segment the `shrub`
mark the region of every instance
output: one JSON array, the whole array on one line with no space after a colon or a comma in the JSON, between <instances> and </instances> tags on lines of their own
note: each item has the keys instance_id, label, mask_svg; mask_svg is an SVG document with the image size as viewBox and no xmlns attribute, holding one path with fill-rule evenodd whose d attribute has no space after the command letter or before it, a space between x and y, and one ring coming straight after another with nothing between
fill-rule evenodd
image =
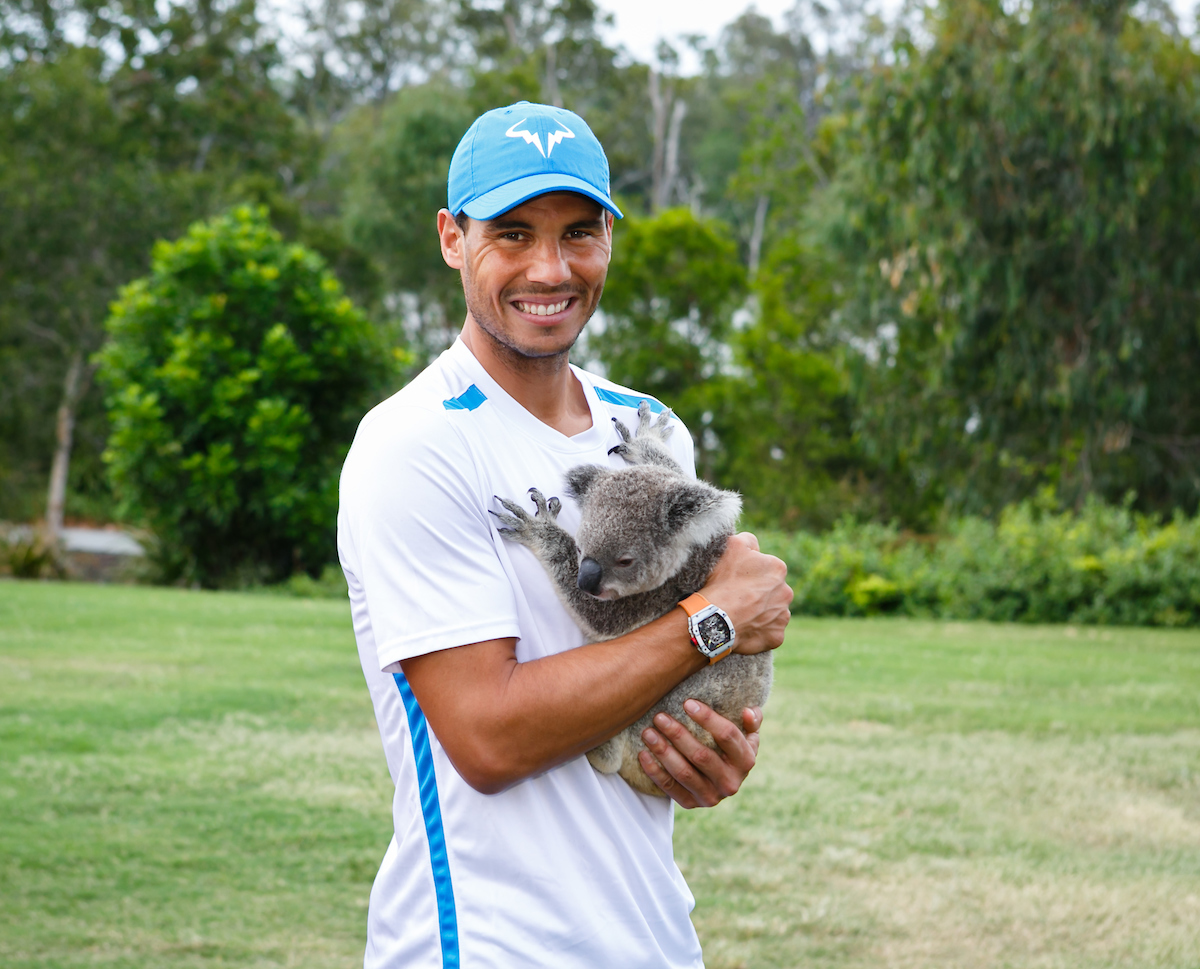
<instances>
[{"instance_id":1,"label":"shrub","mask_svg":"<svg viewBox=\"0 0 1200 969\"><path fill-rule=\"evenodd\" d=\"M105 456L124 517L143 520L156 534L164 577L212 586L283 580L298 569L315 575L333 556L337 474L357 421L391 371L391 357L383 351L373 329L315 253L285 240L268 224L266 210L242 207L190 228L184 238L155 246L151 274L124 287L107 323L110 340L98 356L112 430Z\"/></svg>"},{"instance_id":2,"label":"shrub","mask_svg":"<svg viewBox=\"0 0 1200 969\"><path fill-rule=\"evenodd\" d=\"M970 516L953 521L942 535L932 538L915 537L893 527L842 520L827 534L764 535L762 548L787 560L796 592L793 611L804 614L858 616L892 612L915 616L1003 621L1170 625L1200 625L1200 517L1190 519L1180 513L1167 522L1132 512L1129 505L1113 506L1090 500L1079 512L1056 512L1041 499L1007 507L996 522Z\"/></svg>"},{"instance_id":3,"label":"shrub","mask_svg":"<svg viewBox=\"0 0 1200 969\"><path fill-rule=\"evenodd\" d=\"M61 548L47 542L45 536L37 531L27 533L22 530L6 530L0 522L0 575L6 574L19 579L64 578L66 574Z\"/></svg>"}]
</instances>

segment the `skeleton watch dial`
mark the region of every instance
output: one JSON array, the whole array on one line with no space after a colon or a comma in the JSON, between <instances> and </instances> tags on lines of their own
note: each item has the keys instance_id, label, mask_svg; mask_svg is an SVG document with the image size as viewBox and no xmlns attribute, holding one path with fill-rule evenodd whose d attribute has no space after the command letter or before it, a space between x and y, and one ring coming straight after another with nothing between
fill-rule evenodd
<instances>
[{"instance_id":1,"label":"skeleton watch dial","mask_svg":"<svg viewBox=\"0 0 1200 969\"><path fill-rule=\"evenodd\" d=\"M734 627L727 614L697 593L679 603L688 615L689 635L696 648L713 663L722 658L732 650L735 638Z\"/></svg>"}]
</instances>

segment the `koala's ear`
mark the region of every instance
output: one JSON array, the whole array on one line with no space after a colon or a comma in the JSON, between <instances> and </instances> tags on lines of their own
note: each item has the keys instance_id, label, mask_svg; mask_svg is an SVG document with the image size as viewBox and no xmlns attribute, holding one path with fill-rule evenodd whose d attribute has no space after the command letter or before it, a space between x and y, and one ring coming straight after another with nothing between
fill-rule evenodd
<instances>
[{"instance_id":1,"label":"koala's ear","mask_svg":"<svg viewBox=\"0 0 1200 969\"><path fill-rule=\"evenodd\" d=\"M582 500L588 491L601 477L609 473L608 470L596 465L580 465L569 470L565 476L566 490L569 496L577 500Z\"/></svg>"},{"instance_id":2,"label":"koala's ear","mask_svg":"<svg viewBox=\"0 0 1200 969\"><path fill-rule=\"evenodd\" d=\"M664 516L669 532L675 532L695 522L714 506L716 495L713 489L701 483L693 483L669 492L665 498Z\"/></svg>"}]
</instances>

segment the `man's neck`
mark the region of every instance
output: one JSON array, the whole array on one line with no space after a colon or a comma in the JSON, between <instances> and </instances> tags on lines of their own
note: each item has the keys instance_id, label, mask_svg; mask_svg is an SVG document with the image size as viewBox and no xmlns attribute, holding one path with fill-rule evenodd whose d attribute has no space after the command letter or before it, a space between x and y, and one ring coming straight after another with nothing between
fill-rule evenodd
<instances>
[{"instance_id":1,"label":"man's neck","mask_svg":"<svg viewBox=\"0 0 1200 969\"><path fill-rule=\"evenodd\" d=\"M570 369L567 352L544 357L526 357L499 342L468 317L461 333L461 339L476 359L503 390L539 420L568 437L581 433L592 426L590 407L580 382Z\"/></svg>"}]
</instances>

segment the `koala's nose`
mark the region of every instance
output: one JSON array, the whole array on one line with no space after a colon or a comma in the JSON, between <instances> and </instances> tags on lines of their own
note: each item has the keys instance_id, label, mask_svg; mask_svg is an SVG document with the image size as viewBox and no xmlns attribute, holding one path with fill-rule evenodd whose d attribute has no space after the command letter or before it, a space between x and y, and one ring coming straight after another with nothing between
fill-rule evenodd
<instances>
[{"instance_id":1,"label":"koala's nose","mask_svg":"<svg viewBox=\"0 0 1200 969\"><path fill-rule=\"evenodd\" d=\"M589 557L581 561L579 568L577 585L580 589L594 595L599 588L602 575L602 568L598 562Z\"/></svg>"}]
</instances>

